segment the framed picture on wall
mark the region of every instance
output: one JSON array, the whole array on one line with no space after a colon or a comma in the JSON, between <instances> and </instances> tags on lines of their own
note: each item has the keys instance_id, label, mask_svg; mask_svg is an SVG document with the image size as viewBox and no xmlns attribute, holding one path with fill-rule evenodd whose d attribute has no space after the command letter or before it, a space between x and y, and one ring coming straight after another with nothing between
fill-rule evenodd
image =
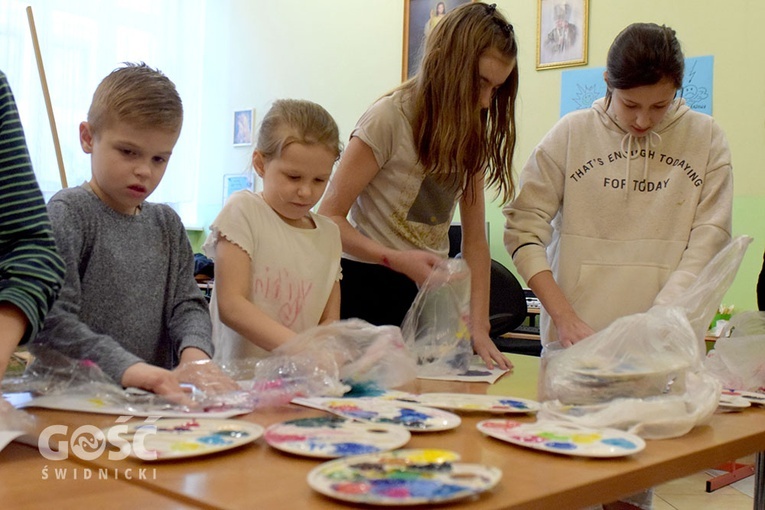
<instances>
[{"instance_id":1,"label":"framed picture on wall","mask_svg":"<svg viewBox=\"0 0 765 510\"><path fill-rule=\"evenodd\" d=\"M402 82L408 79L416 74L419 68L425 38L443 17L447 13L461 4L470 3L471 0L404 0L404 9Z\"/></svg>"},{"instance_id":2,"label":"framed picture on wall","mask_svg":"<svg viewBox=\"0 0 765 510\"><path fill-rule=\"evenodd\" d=\"M235 174L224 174L223 193L223 203L225 204L228 198L236 191L245 190L255 191L254 186L254 177L253 172L248 171L243 173Z\"/></svg>"},{"instance_id":3,"label":"framed picture on wall","mask_svg":"<svg viewBox=\"0 0 765 510\"><path fill-rule=\"evenodd\" d=\"M538 0L537 41L537 70L587 65L588 45L588 20L589 0Z\"/></svg>"},{"instance_id":4,"label":"framed picture on wall","mask_svg":"<svg viewBox=\"0 0 765 510\"><path fill-rule=\"evenodd\" d=\"M252 144L253 138L254 109L248 109L246 110L238 110L234 112L233 141L233 146L249 146Z\"/></svg>"}]
</instances>

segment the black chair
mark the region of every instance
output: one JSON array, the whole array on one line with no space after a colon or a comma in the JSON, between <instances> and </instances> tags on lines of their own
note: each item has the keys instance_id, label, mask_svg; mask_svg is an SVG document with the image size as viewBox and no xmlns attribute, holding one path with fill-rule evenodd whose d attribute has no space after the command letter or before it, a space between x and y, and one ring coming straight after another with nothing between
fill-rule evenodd
<instances>
[{"instance_id":1,"label":"black chair","mask_svg":"<svg viewBox=\"0 0 765 510\"><path fill-rule=\"evenodd\" d=\"M514 330L523 323L528 313L524 290L516 278L509 270L496 260L491 260L490 289L490 336L494 338Z\"/></svg>"},{"instance_id":2,"label":"black chair","mask_svg":"<svg viewBox=\"0 0 765 510\"><path fill-rule=\"evenodd\" d=\"M490 314L490 335L498 349L502 352L506 352L539 356L541 352L541 342L537 340L531 340L512 338L504 338L502 335L516 330L526 319L528 311L524 289L513 274L499 262L491 260L491 281L489 310Z\"/></svg>"}]
</instances>

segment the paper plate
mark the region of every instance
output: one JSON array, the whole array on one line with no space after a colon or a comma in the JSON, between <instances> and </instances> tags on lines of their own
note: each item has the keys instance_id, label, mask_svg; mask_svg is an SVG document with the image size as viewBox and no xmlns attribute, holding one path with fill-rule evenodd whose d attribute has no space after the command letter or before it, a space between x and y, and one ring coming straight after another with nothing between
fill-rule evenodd
<instances>
[{"instance_id":1,"label":"paper plate","mask_svg":"<svg viewBox=\"0 0 765 510\"><path fill-rule=\"evenodd\" d=\"M636 367L626 363L612 367L586 366L571 369L572 373L591 379L597 382L604 381L625 381L655 377L662 377L667 374L677 370L677 368L669 368L660 369L641 367Z\"/></svg>"},{"instance_id":2,"label":"paper plate","mask_svg":"<svg viewBox=\"0 0 765 510\"><path fill-rule=\"evenodd\" d=\"M487 435L517 445L559 454L588 457L607 458L624 456L639 452L645 448L645 442L638 436L615 429L583 427L566 423L548 421L526 424L511 420L493 419L481 421L477 425L478 430Z\"/></svg>"},{"instance_id":3,"label":"paper plate","mask_svg":"<svg viewBox=\"0 0 765 510\"><path fill-rule=\"evenodd\" d=\"M472 394L448 393L425 393L418 396L417 400L419 404L432 407L469 412L510 413L533 413L539 410L540 404L534 401L515 397L507 396Z\"/></svg>"},{"instance_id":4,"label":"paper plate","mask_svg":"<svg viewBox=\"0 0 765 510\"><path fill-rule=\"evenodd\" d=\"M264 438L270 446L289 453L318 458L332 458L379 452L399 448L405 445L411 438L410 432L402 426L378 423L372 424L348 420L340 417L321 417L297 419L271 425L265 431Z\"/></svg>"},{"instance_id":5,"label":"paper plate","mask_svg":"<svg viewBox=\"0 0 765 510\"><path fill-rule=\"evenodd\" d=\"M345 418L371 423L393 424L402 426L412 432L430 432L447 430L455 428L461 423L460 417L455 414L439 409L391 400L371 398L296 398L291 402L324 410Z\"/></svg>"},{"instance_id":6,"label":"paper plate","mask_svg":"<svg viewBox=\"0 0 765 510\"><path fill-rule=\"evenodd\" d=\"M341 500L358 504L392 506L436 504L472 496L493 488L503 476L500 470L489 466L456 462L460 457L455 453L442 450L405 449L376 454L353 456L326 462L315 468L308 474L308 482L311 488L324 495Z\"/></svg>"},{"instance_id":7,"label":"paper plate","mask_svg":"<svg viewBox=\"0 0 765 510\"><path fill-rule=\"evenodd\" d=\"M751 402L747 399L740 395L731 395L724 392L720 395L718 406L724 410L739 410L747 408L751 406Z\"/></svg>"},{"instance_id":8,"label":"paper plate","mask_svg":"<svg viewBox=\"0 0 765 510\"><path fill-rule=\"evenodd\" d=\"M757 392L739 390L725 389L722 394L733 397L740 397L745 399L753 405L758 405L762 406L765 405L765 394Z\"/></svg>"},{"instance_id":9,"label":"paper plate","mask_svg":"<svg viewBox=\"0 0 765 510\"><path fill-rule=\"evenodd\" d=\"M238 420L224 419L195 419L160 419L153 421L116 425L104 430L108 440L117 446L130 445L130 456L144 460L164 460L206 455L238 447L254 441L263 434L263 427L255 423Z\"/></svg>"}]
</instances>

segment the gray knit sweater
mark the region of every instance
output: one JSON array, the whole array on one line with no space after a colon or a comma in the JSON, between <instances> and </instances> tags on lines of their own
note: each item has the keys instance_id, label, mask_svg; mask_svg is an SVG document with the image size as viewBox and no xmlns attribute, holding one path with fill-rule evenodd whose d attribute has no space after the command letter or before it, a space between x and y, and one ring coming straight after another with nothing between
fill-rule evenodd
<instances>
[{"instance_id":1,"label":"gray knit sweater","mask_svg":"<svg viewBox=\"0 0 765 510\"><path fill-rule=\"evenodd\" d=\"M58 248L66 263L67 276L60 297L51 310L37 339L37 343L44 343L75 359L88 359L98 364L104 372L118 382L128 367L142 360L170 370L177 365L181 351L187 347L197 347L212 356L211 325L206 302L193 277L193 256L185 230L177 214L168 206L145 202L138 215L131 216L120 214L103 203L86 185L62 190L51 198L48 209Z\"/></svg>"}]
</instances>

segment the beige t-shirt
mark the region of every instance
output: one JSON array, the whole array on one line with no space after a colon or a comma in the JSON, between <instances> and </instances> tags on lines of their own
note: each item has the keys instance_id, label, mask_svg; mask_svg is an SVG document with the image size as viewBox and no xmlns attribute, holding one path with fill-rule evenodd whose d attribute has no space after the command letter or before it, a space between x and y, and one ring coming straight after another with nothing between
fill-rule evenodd
<instances>
[{"instance_id":1,"label":"beige t-shirt","mask_svg":"<svg viewBox=\"0 0 765 510\"><path fill-rule=\"evenodd\" d=\"M360 119L351 135L357 137L371 148L380 170L358 197L350 209L349 221L361 233L385 246L399 250L419 249L429 251L445 258L449 252L448 231L458 199L459 190L441 182L432 175L427 175L418 160L409 119L411 110L405 91L396 91L391 95L382 98L372 105ZM343 254L346 258L357 260L347 254Z\"/></svg>"},{"instance_id":2,"label":"beige t-shirt","mask_svg":"<svg viewBox=\"0 0 765 510\"><path fill-rule=\"evenodd\" d=\"M341 241L338 226L326 217L311 213L316 229L301 229L287 224L271 209L259 194L248 191L239 191L232 195L211 226L211 233L203 247L206 255L214 260L216 244L219 234L245 251L250 256L251 301L268 315L293 331L301 332L318 324L334 285L340 278ZM264 358L269 353L240 335L221 322L217 302L217 294L213 291L210 309L213 326L213 338L216 360L223 362L246 358Z\"/></svg>"}]
</instances>

